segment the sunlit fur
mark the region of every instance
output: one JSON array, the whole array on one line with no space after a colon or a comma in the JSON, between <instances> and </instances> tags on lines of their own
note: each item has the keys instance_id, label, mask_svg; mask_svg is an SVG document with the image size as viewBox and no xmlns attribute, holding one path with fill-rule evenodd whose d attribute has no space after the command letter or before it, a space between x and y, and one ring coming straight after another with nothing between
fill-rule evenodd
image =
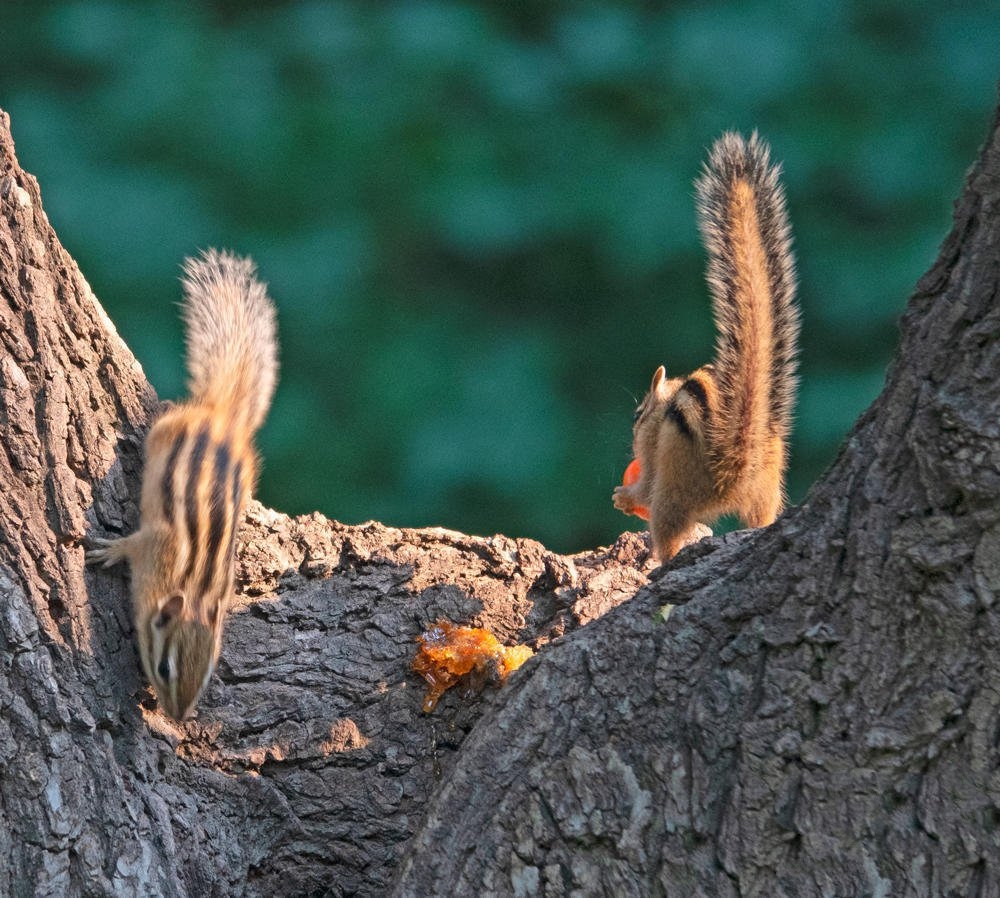
<instances>
[{"instance_id":1,"label":"sunlit fur","mask_svg":"<svg viewBox=\"0 0 1000 898\"><path fill-rule=\"evenodd\" d=\"M641 465L641 478L632 486L615 489L614 505L629 514L639 505L648 506L654 555L669 560L681 548L695 522L708 522L725 513L737 513L749 527L771 524L784 504L783 484L796 381L796 347L799 328L791 238L778 165L771 166L768 146L754 133L748 141L730 132L715 142L696 188L699 220L709 259L707 275L718 333L715 362L683 378L668 379L662 366L655 372L650 389L637 409L632 448Z\"/></svg>"},{"instance_id":2,"label":"sunlit fur","mask_svg":"<svg viewBox=\"0 0 1000 898\"><path fill-rule=\"evenodd\" d=\"M135 626L142 666L165 712L179 721L190 714L215 667L220 650L223 621L233 589L236 534L244 505L255 484L257 461L252 439L270 404L277 377L277 349L274 310L250 260L211 250L185 263L183 315L186 323L191 399L171 408L154 423L145 442L146 459L140 504L141 520L139 531L119 540L94 540L87 560L108 565L127 558L131 568Z\"/></svg>"}]
</instances>

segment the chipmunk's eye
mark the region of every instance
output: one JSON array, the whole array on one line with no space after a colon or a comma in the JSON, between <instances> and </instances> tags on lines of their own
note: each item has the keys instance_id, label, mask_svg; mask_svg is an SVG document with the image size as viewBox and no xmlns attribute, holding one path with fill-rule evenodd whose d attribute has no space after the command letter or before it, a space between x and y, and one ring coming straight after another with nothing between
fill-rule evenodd
<instances>
[{"instance_id":1,"label":"chipmunk's eye","mask_svg":"<svg viewBox=\"0 0 1000 898\"><path fill-rule=\"evenodd\" d=\"M639 406L635 411L633 415L633 423L637 423L641 416L643 410L643 406Z\"/></svg>"},{"instance_id":2,"label":"chipmunk's eye","mask_svg":"<svg viewBox=\"0 0 1000 898\"><path fill-rule=\"evenodd\" d=\"M164 653L157 667L157 674L163 682L169 682L171 678L171 668L168 657Z\"/></svg>"}]
</instances>

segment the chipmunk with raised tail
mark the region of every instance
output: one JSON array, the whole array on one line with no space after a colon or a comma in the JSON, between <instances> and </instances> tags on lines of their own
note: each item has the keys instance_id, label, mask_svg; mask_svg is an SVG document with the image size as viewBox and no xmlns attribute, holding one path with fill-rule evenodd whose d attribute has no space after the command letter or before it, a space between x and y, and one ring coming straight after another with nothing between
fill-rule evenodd
<instances>
[{"instance_id":1,"label":"chipmunk with raised tail","mask_svg":"<svg viewBox=\"0 0 1000 898\"><path fill-rule=\"evenodd\" d=\"M244 506L255 485L258 462L252 439L264 420L275 389L278 368L275 310L251 260L211 249L184 263L182 316L185 320L190 399L170 408L155 421L145 440L145 461L140 504L140 529L122 539L91 539L86 561L109 566L127 559L131 568L134 620L141 663L165 713L179 721L190 715L215 667L219 655L224 617L234 588L235 541Z\"/></svg>"},{"instance_id":2,"label":"chipmunk with raised tail","mask_svg":"<svg viewBox=\"0 0 1000 898\"><path fill-rule=\"evenodd\" d=\"M688 540L693 525L709 522L725 513L736 513L751 528L772 524L785 503L783 485L796 382L796 362L799 315L795 302L795 268L779 165L771 165L768 145L754 132L748 141L734 133L726 133L714 144L696 188L699 223L709 259L707 275L717 329L716 360L685 377L668 378L662 365L655 372L648 392L634 414L633 453L639 464L639 480L614 490L613 504L625 513L648 513L654 555L661 560L671 559Z\"/></svg>"}]
</instances>

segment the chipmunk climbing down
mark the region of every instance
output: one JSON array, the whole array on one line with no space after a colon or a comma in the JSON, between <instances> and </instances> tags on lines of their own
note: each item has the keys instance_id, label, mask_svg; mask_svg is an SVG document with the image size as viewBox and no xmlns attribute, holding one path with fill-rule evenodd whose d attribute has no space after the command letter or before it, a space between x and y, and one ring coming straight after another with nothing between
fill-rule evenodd
<instances>
[{"instance_id":1,"label":"chipmunk climbing down","mask_svg":"<svg viewBox=\"0 0 1000 898\"><path fill-rule=\"evenodd\" d=\"M209 249L201 258L185 260L183 316L186 324L190 399L167 410L154 424L146 437L139 531L116 540L91 539L86 561L109 566L127 558L131 569L135 625L142 665L165 712L179 721L190 714L215 667L220 649L223 621L234 586L235 539L244 504L255 485L257 458L252 439L265 417L275 388L278 366L274 308L251 260Z\"/></svg>"},{"instance_id":2,"label":"chipmunk climbing down","mask_svg":"<svg viewBox=\"0 0 1000 898\"><path fill-rule=\"evenodd\" d=\"M709 257L707 277L718 331L715 361L686 377L668 379L662 365L654 373L650 389L634 414L633 451L641 466L638 482L614 490L614 505L627 514L648 506L654 555L664 561L674 556L696 522L708 522L725 513L736 512L749 527L772 524L784 503L783 482L796 381L796 346L799 328L791 237L778 165L771 165L768 146L755 132L747 142L739 134L727 133L715 143L696 187L700 227Z\"/></svg>"}]
</instances>

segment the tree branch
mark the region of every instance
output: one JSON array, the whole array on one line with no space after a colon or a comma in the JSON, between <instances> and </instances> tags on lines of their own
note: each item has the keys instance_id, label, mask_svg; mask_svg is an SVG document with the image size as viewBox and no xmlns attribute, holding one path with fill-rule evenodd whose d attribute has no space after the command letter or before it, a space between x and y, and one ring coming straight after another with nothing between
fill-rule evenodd
<instances>
[{"instance_id":1,"label":"tree branch","mask_svg":"<svg viewBox=\"0 0 1000 898\"><path fill-rule=\"evenodd\" d=\"M439 789L401 868L393 895L767 895L772 896L993 894L1000 885L998 854L1000 679L996 601L1000 583L1000 310L997 301L1000 266L1000 134L996 124L971 173L939 260L920 283L903 322L901 347L881 396L858 423L833 467L804 502L766 531L730 537L685 558L632 600L558 646L478 722L451 774ZM665 623L656 609L674 604Z\"/></svg>"}]
</instances>

